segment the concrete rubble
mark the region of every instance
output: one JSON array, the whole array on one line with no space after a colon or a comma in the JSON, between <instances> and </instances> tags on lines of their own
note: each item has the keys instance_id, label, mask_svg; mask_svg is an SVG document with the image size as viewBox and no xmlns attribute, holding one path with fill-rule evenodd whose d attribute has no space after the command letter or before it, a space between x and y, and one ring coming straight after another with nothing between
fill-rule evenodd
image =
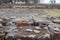
<instances>
[{"instance_id":1,"label":"concrete rubble","mask_svg":"<svg viewBox=\"0 0 60 40\"><path fill-rule=\"evenodd\" d=\"M56 17L55 19L51 20L53 18L49 18L49 20L46 16L45 18L37 17L33 15L32 16L30 15L31 16L26 16L26 13L25 16L19 16L21 17L13 16L9 17L9 16L2 17L1 15L0 20L0 40L60 40L60 35L59 37L60 33L60 21L59 23L60 19L60 18Z\"/></svg>"},{"instance_id":2,"label":"concrete rubble","mask_svg":"<svg viewBox=\"0 0 60 40\"><path fill-rule=\"evenodd\" d=\"M1 17L1 19L0 19L0 34L3 33L4 35L2 35L3 36L3 40L9 40L10 39L10 40L17 40L17 39L23 40L24 39L24 40L26 39L27 40L27 38L32 38L33 40L41 40L41 37L42 39L45 40L45 38L47 38L46 40L52 40L52 39L50 35L54 35L55 34L59 35L60 34L60 29L59 29L60 25L59 22L53 22L54 20L56 20L55 18L53 21L50 20L46 18L37 18L37 20L36 19L34 19L34 17L33 18L31 17L31 19L25 19L25 18L22 19L22 18L13 18L12 16L11 18L5 17L3 18ZM1 40L2 40L2 37ZM25 35L23 36L23 35ZM15 37L17 37L15 38ZM33 19L33 20L32 20ZM39 19L39 20L38 19ZM59 21L59 20L58 21ZM52 33L52 34L51 34ZM4 38L5 38L5 39ZM22 39L23 38L23 39ZM24 38L25 38L25 39Z\"/></svg>"}]
</instances>

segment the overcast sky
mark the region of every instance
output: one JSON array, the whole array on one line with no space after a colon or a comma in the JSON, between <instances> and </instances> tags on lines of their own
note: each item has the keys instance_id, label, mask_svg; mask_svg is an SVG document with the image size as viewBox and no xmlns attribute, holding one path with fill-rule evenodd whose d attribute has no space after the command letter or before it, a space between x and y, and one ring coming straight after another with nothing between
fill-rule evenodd
<instances>
[{"instance_id":1,"label":"overcast sky","mask_svg":"<svg viewBox=\"0 0 60 40\"><path fill-rule=\"evenodd\" d=\"M49 3L50 0L44 0L43 4L44 3ZM55 0L57 1L55 2L60 4L60 0Z\"/></svg>"}]
</instances>

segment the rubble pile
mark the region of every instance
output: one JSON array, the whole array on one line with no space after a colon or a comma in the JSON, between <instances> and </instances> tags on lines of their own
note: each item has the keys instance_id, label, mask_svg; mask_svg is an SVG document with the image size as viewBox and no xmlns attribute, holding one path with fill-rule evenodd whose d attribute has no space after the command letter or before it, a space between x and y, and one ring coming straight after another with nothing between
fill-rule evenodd
<instances>
[{"instance_id":1,"label":"rubble pile","mask_svg":"<svg viewBox=\"0 0 60 40\"><path fill-rule=\"evenodd\" d=\"M49 19L45 18L38 17L34 17L30 16L32 17L0 17L0 40L60 40L60 35L59 37L60 33L60 21L59 23L60 19L60 18L56 18L52 20L51 21L52 18Z\"/></svg>"}]
</instances>

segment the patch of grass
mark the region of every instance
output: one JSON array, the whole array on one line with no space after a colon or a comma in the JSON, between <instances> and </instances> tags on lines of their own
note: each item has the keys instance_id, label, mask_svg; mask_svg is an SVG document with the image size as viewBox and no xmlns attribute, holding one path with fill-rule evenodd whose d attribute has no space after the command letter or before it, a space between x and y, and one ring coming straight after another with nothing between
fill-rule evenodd
<instances>
[{"instance_id":1,"label":"patch of grass","mask_svg":"<svg viewBox=\"0 0 60 40\"><path fill-rule=\"evenodd\" d=\"M45 17L49 15L50 16L56 17L60 16L60 9L46 9L47 13L48 14L42 15L39 16Z\"/></svg>"}]
</instances>

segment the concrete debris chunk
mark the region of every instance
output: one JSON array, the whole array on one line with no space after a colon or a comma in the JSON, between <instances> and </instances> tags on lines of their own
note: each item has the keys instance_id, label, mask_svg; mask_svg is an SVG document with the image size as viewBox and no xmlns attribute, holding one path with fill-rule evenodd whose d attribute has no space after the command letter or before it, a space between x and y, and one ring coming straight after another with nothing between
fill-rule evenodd
<instances>
[{"instance_id":1,"label":"concrete debris chunk","mask_svg":"<svg viewBox=\"0 0 60 40\"><path fill-rule=\"evenodd\" d=\"M34 30L35 33L40 33L40 31L38 30Z\"/></svg>"}]
</instances>

